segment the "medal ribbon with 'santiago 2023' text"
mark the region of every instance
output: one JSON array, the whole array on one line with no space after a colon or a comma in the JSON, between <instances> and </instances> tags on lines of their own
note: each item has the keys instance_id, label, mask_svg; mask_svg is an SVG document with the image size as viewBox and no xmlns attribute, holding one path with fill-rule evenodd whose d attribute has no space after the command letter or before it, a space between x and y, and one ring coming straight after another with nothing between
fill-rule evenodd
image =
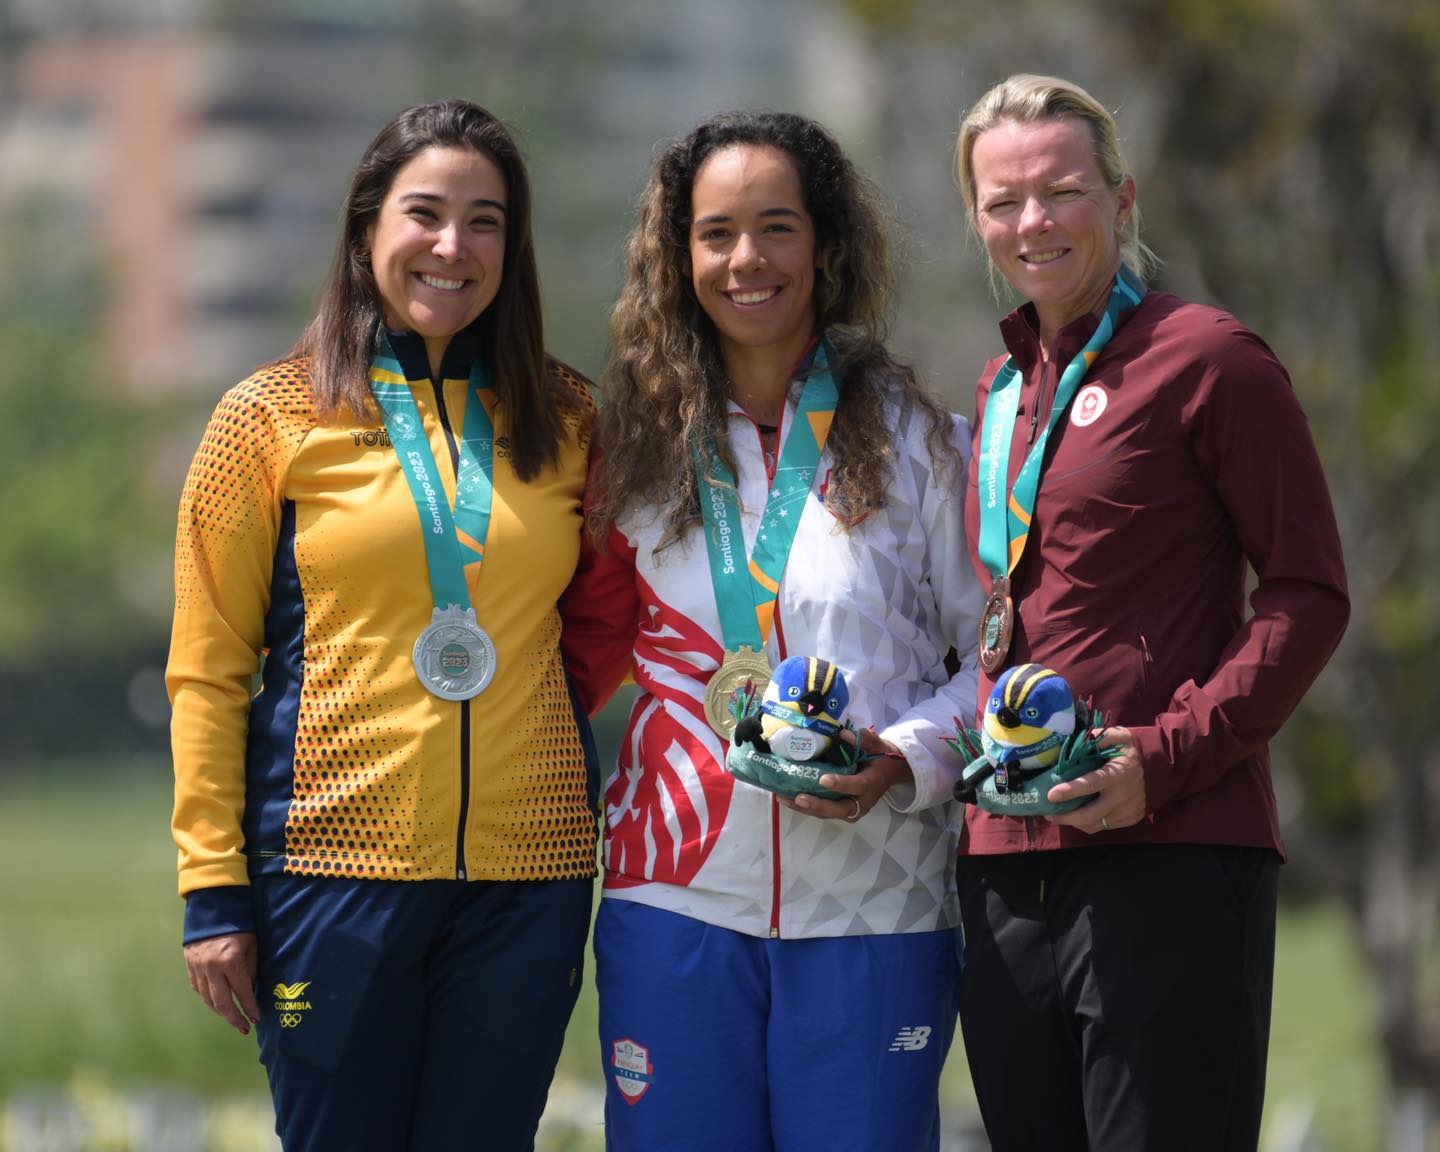
<instances>
[{"instance_id":1,"label":"medal ribbon with 'santiago 2023' text","mask_svg":"<svg viewBox=\"0 0 1440 1152\"><path fill-rule=\"evenodd\" d=\"M783 446L762 516L753 556L747 558L735 477L720 459L697 457L707 549L725 649L731 653L745 647L761 653L773 625L780 580L816 474L838 401L838 388L829 369L830 351L827 341L819 344Z\"/></svg>"},{"instance_id":2,"label":"medal ribbon with 'santiago 2023' text","mask_svg":"<svg viewBox=\"0 0 1440 1152\"><path fill-rule=\"evenodd\" d=\"M1010 357L996 374L985 406L978 471L980 515L978 554L995 583L1004 586L1022 556L1029 533L1048 439L1080 387L1082 380L1113 335L1125 315L1139 305L1147 289L1129 268L1121 265L1104 314L1086 346L1063 370L1044 430L1037 437L1019 471L1011 492L1006 492L1006 479L1023 378ZM982 624L982 649L985 644Z\"/></svg>"},{"instance_id":3,"label":"medal ribbon with 'santiago 2023' text","mask_svg":"<svg viewBox=\"0 0 1440 1152\"><path fill-rule=\"evenodd\" d=\"M370 385L420 518L433 606L432 621L417 641L414 655L418 676L430 691L448 700L468 699L488 685L496 667L494 643L477 624L466 581L466 567L482 563L493 503L494 426L487 404L495 400L483 358L478 355L471 368L462 427L453 515L409 383L383 332L370 365Z\"/></svg>"}]
</instances>

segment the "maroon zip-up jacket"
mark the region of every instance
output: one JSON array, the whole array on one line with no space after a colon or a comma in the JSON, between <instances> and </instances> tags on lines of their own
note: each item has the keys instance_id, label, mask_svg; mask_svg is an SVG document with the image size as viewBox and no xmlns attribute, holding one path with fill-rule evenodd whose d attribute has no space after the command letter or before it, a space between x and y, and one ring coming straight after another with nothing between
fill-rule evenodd
<instances>
[{"instance_id":1,"label":"maroon zip-up jacket","mask_svg":"<svg viewBox=\"0 0 1440 1152\"><path fill-rule=\"evenodd\" d=\"M1036 662L1058 671L1114 723L1132 729L1145 771L1147 818L1133 827L1091 835L1038 818L998 817L968 805L961 853L986 854L1110 843L1178 842L1265 846L1284 854L1266 747L1331 656L1348 621L1349 603L1338 531L1317 451L1286 372L1265 343L1224 312L1152 291L1126 319L1093 366L1049 439L1029 542L1011 580L1017 618L1009 663ZM1010 485L1049 414L1059 371L1041 365L1036 314L1028 304L1001 321L1002 337L1024 379L1007 474ZM978 467L985 403L1003 356L987 364L978 387L966 522L972 557L987 591L991 580L978 558ZM1077 354L1098 324L1087 316L1062 330L1054 359L1062 368ZM978 698L982 708L994 681L982 672ZM1247 565L1257 577L1246 610Z\"/></svg>"}]
</instances>

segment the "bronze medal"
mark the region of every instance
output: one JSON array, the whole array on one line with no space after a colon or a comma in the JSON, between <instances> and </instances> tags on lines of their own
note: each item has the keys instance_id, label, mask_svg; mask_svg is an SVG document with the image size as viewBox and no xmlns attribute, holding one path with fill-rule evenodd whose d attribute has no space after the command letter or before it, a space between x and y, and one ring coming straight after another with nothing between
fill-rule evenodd
<instances>
[{"instance_id":1,"label":"bronze medal","mask_svg":"<svg viewBox=\"0 0 1440 1152\"><path fill-rule=\"evenodd\" d=\"M1014 609L1009 593L1009 582L1007 577L1000 577L994 581L981 618L979 629L979 661L985 672L992 675L1003 666L1008 656L1012 638L1014 618Z\"/></svg>"},{"instance_id":2,"label":"bronze medal","mask_svg":"<svg viewBox=\"0 0 1440 1152\"><path fill-rule=\"evenodd\" d=\"M748 683L752 683L756 700L760 698L769 682L771 670L767 656L747 646L741 646L738 650L726 652L720 666L712 675L705 692L704 707L706 718L713 730L726 740L730 739L737 722L730 708L731 696Z\"/></svg>"}]
</instances>

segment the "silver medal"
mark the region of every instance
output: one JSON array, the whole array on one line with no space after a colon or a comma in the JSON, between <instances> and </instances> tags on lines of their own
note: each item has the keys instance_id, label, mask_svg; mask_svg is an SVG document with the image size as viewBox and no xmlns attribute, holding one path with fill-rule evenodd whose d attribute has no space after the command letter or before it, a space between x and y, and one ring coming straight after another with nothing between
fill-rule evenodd
<instances>
[{"instance_id":1,"label":"silver medal","mask_svg":"<svg viewBox=\"0 0 1440 1152\"><path fill-rule=\"evenodd\" d=\"M419 679L429 692L443 699L458 701L473 698L488 686L495 674L497 658L494 642L476 621L473 610L452 605L443 609L435 608L431 623L416 640L413 651L413 660Z\"/></svg>"}]
</instances>

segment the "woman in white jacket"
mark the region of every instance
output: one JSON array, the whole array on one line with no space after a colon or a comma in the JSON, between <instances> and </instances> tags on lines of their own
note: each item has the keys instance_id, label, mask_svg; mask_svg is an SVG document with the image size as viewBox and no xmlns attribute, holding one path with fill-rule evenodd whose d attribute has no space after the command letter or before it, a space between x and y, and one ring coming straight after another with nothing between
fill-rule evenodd
<instances>
[{"instance_id":1,"label":"woman in white jacket","mask_svg":"<svg viewBox=\"0 0 1440 1152\"><path fill-rule=\"evenodd\" d=\"M627 278L612 321L613 351L598 436L603 457L590 521L616 610L637 620L633 669L639 691L605 800L605 888L595 938L610 1149L935 1150L938 1146L938 1076L953 1033L959 972L953 863L958 812L950 791L964 763L941 740L974 711L976 626L982 600L965 554L962 487L969 429L923 394L912 372L884 348L893 281L880 197L820 125L790 114L730 113L714 117L658 153L628 247ZM722 686L791 655L821 656L843 670L867 760L856 773L822 779L841 799L777 796L726 774Z\"/></svg>"}]
</instances>

